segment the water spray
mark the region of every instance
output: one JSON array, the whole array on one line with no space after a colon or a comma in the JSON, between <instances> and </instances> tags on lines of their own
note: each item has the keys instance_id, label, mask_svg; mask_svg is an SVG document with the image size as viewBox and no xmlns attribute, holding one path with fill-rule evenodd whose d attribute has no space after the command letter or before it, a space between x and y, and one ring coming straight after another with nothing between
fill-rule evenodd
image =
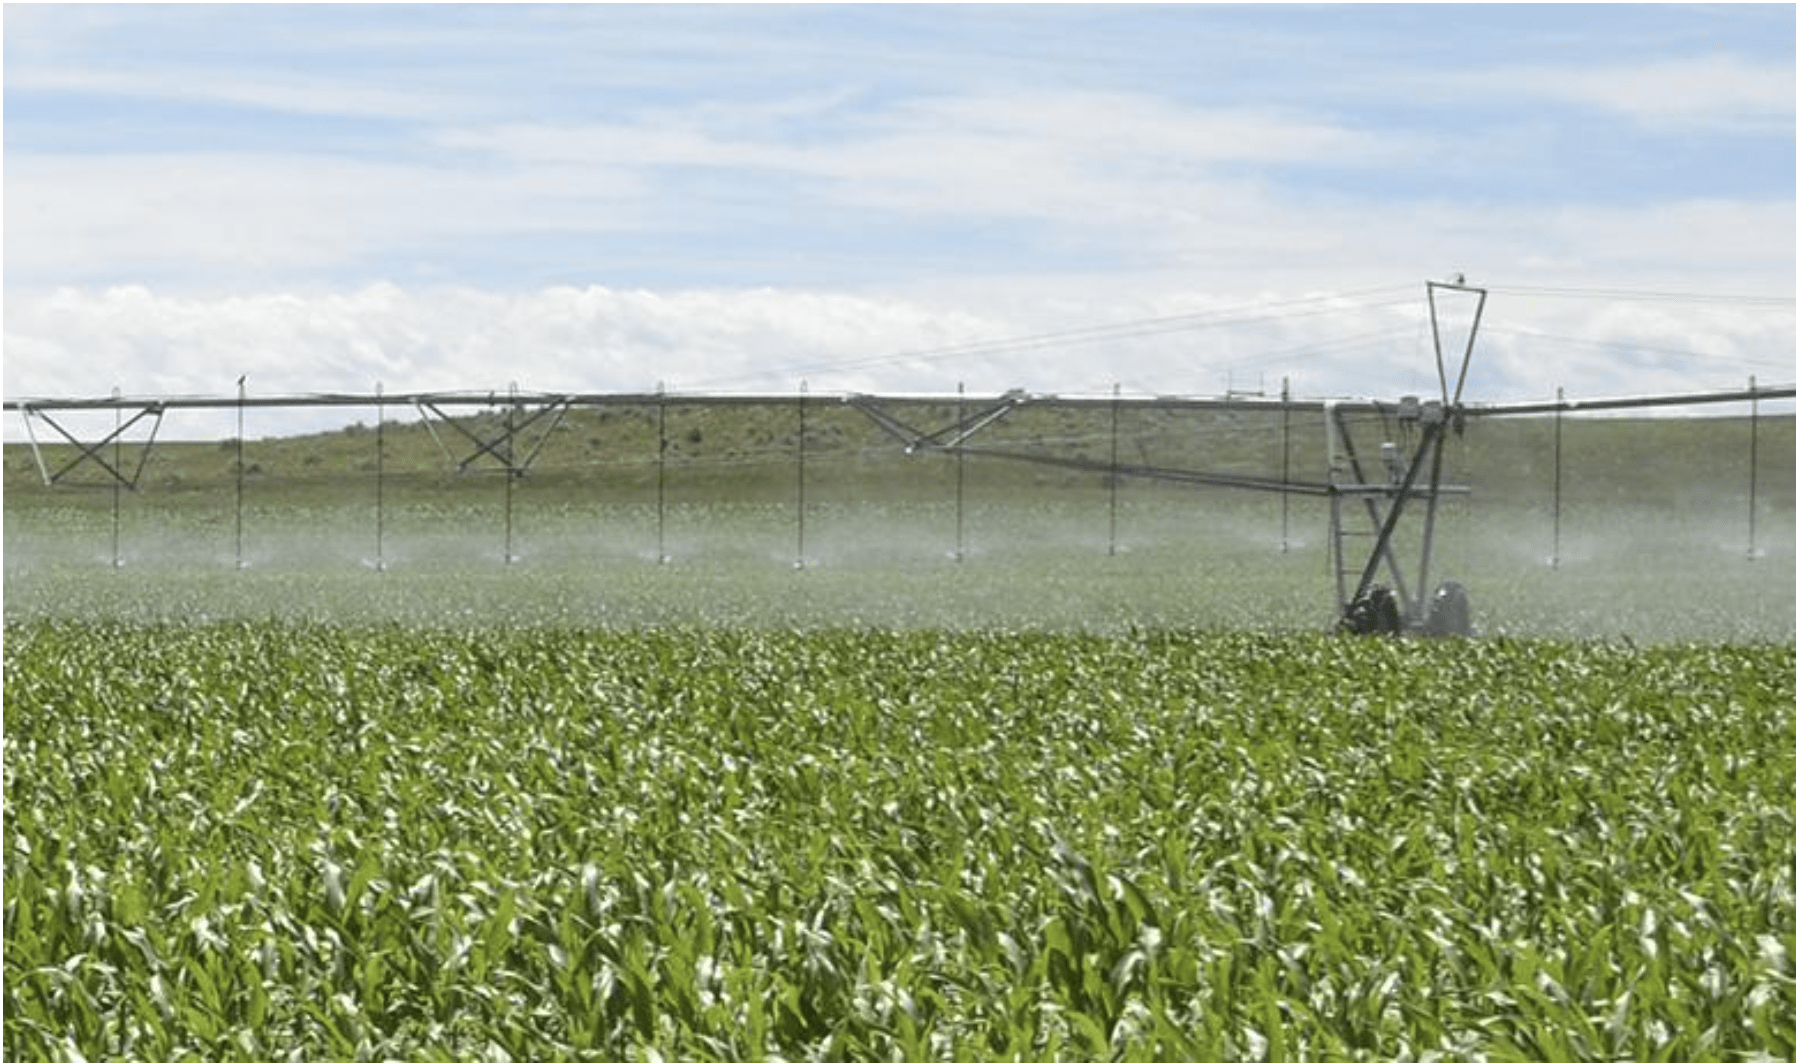
<instances>
[{"instance_id":1,"label":"water spray","mask_svg":"<svg viewBox=\"0 0 1798 1064\"><path fill-rule=\"evenodd\" d=\"M1756 519L1758 476L1758 449L1759 401L1758 394L1751 400L1750 423L1749 488L1747 528L1748 532L1747 560L1751 562L1757 558L1756 541ZM1749 378L1749 392L1756 393L1756 378L1752 374Z\"/></svg>"},{"instance_id":2,"label":"water spray","mask_svg":"<svg viewBox=\"0 0 1798 1064\"><path fill-rule=\"evenodd\" d=\"M122 482L115 476L112 483L112 566L116 569L122 568L124 563L122 558L120 529L121 521L121 500ZM115 430L113 434L114 448L114 468L122 468L121 437L123 428L122 417L122 410L115 410ZM120 396L120 389L115 384L112 393L115 402Z\"/></svg>"},{"instance_id":3,"label":"water spray","mask_svg":"<svg viewBox=\"0 0 1798 1064\"><path fill-rule=\"evenodd\" d=\"M247 568L243 551L243 508L245 469L244 456L244 408L246 375L241 375L237 380L237 392L235 464L236 468L235 567L240 570Z\"/></svg>"},{"instance_id":4,"label":"water spray","mask_svg":"<svg viewBox=\"0 0 1798 1064\"><path fill-rule=\"evenodd\" d=\"M384 433L385 420L382 382L376 381L375 389L377 417L376 436L376 555L374 567L377 572L385 572L387 568L384 546Z\"/></svg>"},{"instance_id":5,"label":"water spray","mask_svg":"<svg viewBox=\"0 0 1798 1064\"><path fill-rule=\"evenodd\" d=\"M1115 557L1117 553L1118 499L1120 477L1118 472L1119 462L1119 416L1121 401L1121 384L1114 382L1112 393L1113 397L1110 412L1110 472L1107 478L1109 497L1109 518L1108 557Z\"/></svg>"},{"instance_id":6,"label":"water spray","mask_svg":"<svg viewBox=\"0 0 1798 1064\"><path fill-rule=\"evenodd\" d=\"M1565 396L1563 387L1556 386L1556 409L1554 415L1553 548L1549 561L1550 568L1558 568L1561 562L1561 532L1562 464L1562 421Z\"/></svg>"},{"instance_id":7,"label":"water spray","mask_svg":"<svg viewBox=\"0 0 1798 1064\"><path fill-rule=\"evenodd\" d=\"M955 562L960 563L966 559L964 531L965 483L965 454L959 451L956 455L956 513L955 546L952 557ZM957 391L957 421L965 421L965 382L958 382ZM911 447L906 452L911 453Z\"/></svg>"},{"instance_id":8,"label":"water spray","mask_svg":"<svg viewBox=\"0 0 1798 1064\"><path fill-rule=\"evenodd\" d=\"M793 569L802 571L806 566L805 556L806 478L806 401L808 390L808 382L802 379L799 386L798 401L798 428L796 465L797 469L797 541Z\"/></svg>"},{"instance_id":9,"label":"water spray","mask_svg":"<svg viewBox=\"0 0 1798 1064\"><path fill-rule=\"evenodd\" d=\"M1282 464L1281 481L1286 482L1291 480L1291 402L1290 379L1283 376L1281 394L1282 422ZM1281 492L1281 554L1287 554L1290 549L1289 520L1291 493Z\"/></svg>"},{"instance_id":10,"label":"water spray","mask_svg":"<svg viewBox=\"0 0 1798 1064\"><path fill-rule=\"evenodd\" d=\"M505 451L503 458L505 484L504 503L504 563L510 565L520 560L513 552L513 482L519 472L514 465L515 451L514 447L515 415L517 407L517 381L509 383L506 419Z\"/></svg>"},{"instance_id":11,"label":"water spray","mask_svg":"<svg viewBox=\"0 0 1798 1064\"><path fill-rule=\"evenodd\" d=\"M667 415L667 399L665 382L657 382L657 413L658 435L657 468L657 563L665 566L671 562L666 543L666 483L668 444L666 423Z\"/></svg>"}]
</instances>

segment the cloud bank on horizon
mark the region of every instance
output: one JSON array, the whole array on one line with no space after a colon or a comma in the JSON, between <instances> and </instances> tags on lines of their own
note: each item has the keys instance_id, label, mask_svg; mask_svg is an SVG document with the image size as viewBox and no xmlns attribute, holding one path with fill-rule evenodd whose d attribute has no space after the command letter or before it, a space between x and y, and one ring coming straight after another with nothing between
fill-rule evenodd
<instances>
[{"instance_id":1,"label":"cloud bank on horizon","mask_svg":"<svg viewBox=\"0 0 1798 1064\"><path fill-rule=\"evenodd\" d=\"M1491 399L1705 389L1792 379L1798 250L1792 6L1268 7L1168 6L119 6L8 5L5 14L5 389L8 397L229 392L242 374L257 393L453 389L706 390L980 390L1218 392L1291 383L1302 394L1395 394L1432 385L1422 282L1458 273L1492 288L1468 395Z\"/></svg>"}]
</instances>

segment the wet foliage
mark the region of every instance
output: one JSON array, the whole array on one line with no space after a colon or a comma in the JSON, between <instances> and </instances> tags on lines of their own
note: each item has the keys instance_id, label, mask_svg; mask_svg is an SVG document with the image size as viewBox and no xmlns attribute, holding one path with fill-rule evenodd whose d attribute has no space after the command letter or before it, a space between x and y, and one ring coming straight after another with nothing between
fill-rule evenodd
<instances>
[{"instance_id":1,"label":"wet foliage","mask_svg":"<svg viewBox=\"0 0 1798 1064\"><path fill-rule=\"evenodd\" d=\"M7 625L5 648L5 1054L9 1059L878 1058L941 1059L1791 1059L1793 1050L1793 648L1488 641L1418 642L1252 634L435 628L258 623L159 625L38 621Z\"/></svg>"}]
</instances>

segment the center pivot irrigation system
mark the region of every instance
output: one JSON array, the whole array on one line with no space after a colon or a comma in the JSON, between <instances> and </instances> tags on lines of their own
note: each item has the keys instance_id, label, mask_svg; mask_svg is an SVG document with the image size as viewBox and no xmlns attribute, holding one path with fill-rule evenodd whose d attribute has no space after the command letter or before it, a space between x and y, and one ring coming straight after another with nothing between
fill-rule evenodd
<instances>
[{"instance_id":1,"label":"center pivot irrigation system","mask_svg":"<svg viewBox=\"0 0 1798 1064\"><path fill-rule=\"evenodd\" d=\"M1407 396L1391 401L1278 397L1076 396L1035 394L1017 390L989 397L936 394L842 394L837 397L903 445L907 453L1002 459L1100 474L1192 485L1325 498L1329 501L1329 546L1340 631L1359 633L1465 635L1471 632L1469 596L1464 586L1451 580L1429 587L1439 502L1446 496L1468 495L1470 487L1443 481L1444 448L1449 436L1463 433L1470 418L1745 402L1794 398L1798 387L1749 385L1746 390L1651 395L1605 399L1470 405L1462 399L1488 291L1457 281L1425 282L1440 397ZM21 413L43 482L53 486L85 462L105 470L115 488L136 489L165 412L177 409L237 410L239 499L242 495L244 408L376 407L378 432L387 405L413 405L447 458L461 471L491 459L507 474L509 543L511 481L526 474L552 432L576 407L774 405L794 402L792 394L544 393L400 393L246 396L240 379L237 397L203 397L6 400L4 409ZM980 433L1022 408L1121 408L1242 411L1321 416L1327 444L1325 480L1293 479L1288 468L1266 476L1118 462L1115 437L1110 460L980 445ZM1476 300L1463 348L1444 352L1437 295L1448 292ZM52 416L58 412L112 410L115 429L96 443L85 443ZM504 422L485 436L449 415L448 408L504 406ZM75 455L53 471L33 424L41 422L75 448ZM958 415L936 430L911 425L910 409L938 410L951 403ZM140 422L150 426L134 465L123 460L120 442ZM1373 444L1353 432L1356 423L1399 427L1402 444L1386 438ZM803 463L806 388L799 390L800 452ZM445 438L452 433L473 449L458 457Z\"/></svg>"}]
</instances>

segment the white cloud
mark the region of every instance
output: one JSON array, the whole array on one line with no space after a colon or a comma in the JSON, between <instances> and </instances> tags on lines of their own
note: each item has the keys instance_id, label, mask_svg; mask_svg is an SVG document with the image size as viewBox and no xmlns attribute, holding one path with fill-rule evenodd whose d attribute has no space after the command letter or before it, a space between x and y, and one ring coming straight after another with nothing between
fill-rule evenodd
<instances>
[{"instance_id":1,"label":"white cloud","mask_svg":"<svg viewBox=\"0 0 1798 1064\"><path fill-rule=\"evenodd\" d=\"M7 73L7 87L14 91L93 94L132 98L136 100L229 105L275 113L350 118L438 120L454 117L458 105L467 107L467 101L449 99L441 92L399 89L371 81L347 81L340 75L310 75L279 71L250 71L215 68L200 78L178 70L151 68L146 70L48 67L36 65Z\"/></svg>"},{"instance_id":2,"label":"white cloud","mask_svg":"<svg viewBox=\"0 0 1798 1064\"><path fill-rule=\"evenodd\" d=\"M906 363L885 356L1003 330L1004 325L910 303L840 294L772 291L663 293L558 287L516 295L463 289L406 290L382 283L347 292L203 297L161 295L139 286L7 295L5 384L8 397L107 395L115 386L127 395L228 394L241 373L256 393L371 392L378 380L387 391L507 389L514 381L524 390L647 391L664 382L669 388L793 389L806 368L872 356L881 363L866 371L831 374L828 388L890 385Z\"/></svg>"},{"instance_id":3,"label":"white cloud","mask_svg":"<svg viewBox=\"0 0 1798 1064\"><path fill-rule=\"evenodd\" d=\"M804 378L815 392L999 390L1019 386L1036 391L1098 394L1118 381L1130 392L1220 394L1227 387L1276 390L1289 374L1299 395L1396 395L1434 387L1421 286L1255 308L1187 291L1117 293L1108 301L1080 286L1080 300L1038 285L952 297L764 289L657 292L565 287L513 293L460 289L407 289L382 283L348 291L199 297L162 295L139 287L6 294L6 395L24 397L186 394L230 395L240 373L258 395L421 390L638 392L655 390L792 392ZM1576 396L1737 386L1758 368L1762 381L1789 380L1792 316L1677 305L1623 308L1499 293L1488 308L1468 397L1480 401L1543 397L1559 384ZM266 411L257 415L259 436L328 425L344 413L285 416ZM1080 343L986 344L1114 323ZM224 435L226 423L184 414L171 435ZM1448 331L1468 307L1444 307Z\"/></svg>"},{"instance_id":4,"label":"white cloud","mask_svg":"<svg viewBox=\"0 0 1798 1064\"><path fill-rule=\"evenodd\" d=\"M1795 111L1792 63L1763 63L1725 54L1584 67L1518 67L1473 73L1460 77L1461 84L1514 95L1554 99L1623 115L1646 127L1673 131L1707 129L1790 135Z\"/></svg>"},{"instance_id":5,"label":"white cloud","mask_svg":"<svg viewBox=\"0 0 1798 1064\"><path fill-rule=\"evenodd\" d=\"M302 272L320 276L367 255L422 256L469 238L521 231L629 229L634 223L630 210L605 210L606 204L634 200L639 191L628 178L617 175L459 171L415 163L245 153L149 154L8 158L7 162L6 265L10 283L29 285L94 277L203 278L202 283L251 283Z\"/></svg>"},{"instance_id":6,"label":"white cloud","mask_svg":"<svg viewBox=\"0 0 1798 1064\"><path fill-rule=\"evenodd\" d=\"M835 100L796 100L746 117L717 105L614 123L464 127L438 131L429 157L378 159L234 152L13 157L8 163L7 267L16 284L135 278L161 285L165 279L236 274L253 283L334 272L361 259L428 259L432 250L488 238L531 239L544 234L661 232L676 246L682 235L700 229L728 241L738 225L811 227L822 210L883 223L1015 220L1032 225L1033 240L1079 248L1102 261L1139 260L1173 232L1184 242L1193 222L1271 215L1254 188L1218 169L1249 160L1363 164L1380 154L1381 140L1288 115L1188 110L1137 96L1069 93L920 100L848 122L848 131L833 131ZM690 198L669 189L669 171L717 174L721 182ZM835 240L853 247L853 231Z\"/></svg>"},{"instance_id":7,"label":"white cloud","mask_svg":"<svg viewBox=\"0 0 1798 1064\"><path fill-rule=\"evenodd\" d=\"M1060 154L1088 158L1169 159L1184 167L1229 162L1364 162L1377 157L1388 162L1388 139L1275 109L1185 107L1161 99L1116 92L1060 91L920 99L895 110L882 124L913 136L954 129L1002 145L1014 141L1057 146Z\"/></svg>"},{"instance_id":8,"label":"white cloud","mask_svg":"<svg viewBox=\"0 0 1798 1064\"><path fill-rule=\"evenodd\" d=\"M1798 236L1798 212L1792 201L1687 200L1631 206L1591 206L1505 213L1491 229L1494 234L1512 231L1508 244L1517 250L1519 267L1528 265L1523 253L1561 262L1565 266L1551 274L1535 271L1538 283L1561 283L1599 287L1615 286L1732 293L1774 294L1791 293L1795 282L1794 238Z\"/></svg>"},{"instance_id":9,"label":"white cloud","mask_svg":"<svg viewBox=\"0 0 1798 1064\"><path fill-rule=\"evenodd\" d=\"M632 121L565 125L518 124L445 130L435 140L442 147L485 152L512 167L577 167L590 172L673 166L740 170L749 178L798 182L802 194L862 207L918 214L1023 216L1077 226L1101 216L1152 214L1219 181L1218 168L1241 163L1390 164L1407 151L1397 141L1279 112L1192 109L1129 94L1062 91L914 99L882 111L854 114L849 133L831 128L846 117L832 111L849 100L790 101L788 108L752 108L748 119L734 107L661 110Z\"/></svg>"}]
</instances>

